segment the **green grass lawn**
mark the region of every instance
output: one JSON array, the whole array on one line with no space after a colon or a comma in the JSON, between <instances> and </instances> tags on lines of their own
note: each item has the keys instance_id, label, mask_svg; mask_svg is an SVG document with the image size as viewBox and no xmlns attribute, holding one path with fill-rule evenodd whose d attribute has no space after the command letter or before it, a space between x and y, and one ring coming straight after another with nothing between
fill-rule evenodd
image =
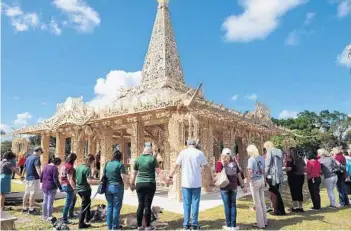
<instances>
[{"instance_id":1,"label":"green grass lawn","mask_svg":"<svg viewBox=\"0 0 351 231\"><path fill-rule=\"evenodd\" d=\"M288 212L287 216L275 217L268 215L268 229L273 230L283 229L288 230L351 230L351 207L336 210L325 208L318 212L307 212L300 214L292 214ZM13 207L13 211L9 212L20 219L15 223L18 230L30 230L51 229L51 225L40 220L39 216L24 215L20 213L22 207ZM212 229L210 230L220 229L224 224L224 215L223 206L219 206L199 213L199 218L200 224L202 229ZM248 209L252 204L251 196L248 196L237 201L237 222L241 229L249 230L255 222L255 212ZM166 212L160 215L160 221L169 223L168 229L182 229L183 215ZM57 200L54 205L54 216L61 217L64 200ZM130 214L135 214L136 207L124 205L122 210L121 217L123 218ZM291 207L290 196L287 186L284 186L284 192L283 194L286 210ZM326 189L322 188L321 192L322 204L323 208L329 206L329 201L327 195ZM306 210L311 207L308 190L304 189L305 200L304 209ZM105 223L93 223L91 228L97 230L106 229ZM12 191L24 191L23 185L12 183ZM93 210L99 204L106 203L106 201L102 201L94 200L92 205ZM77 229L77 225L72 225L70 229ZM82 201L78 199L76 208ZM79 220L72 220L77 224Z\"/></svg>"}]
</instances>

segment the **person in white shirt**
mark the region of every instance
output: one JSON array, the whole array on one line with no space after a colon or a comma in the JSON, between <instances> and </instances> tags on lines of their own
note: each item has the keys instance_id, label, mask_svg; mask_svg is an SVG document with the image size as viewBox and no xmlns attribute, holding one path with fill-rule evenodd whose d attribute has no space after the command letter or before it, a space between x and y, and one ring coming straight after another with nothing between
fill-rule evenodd
<instances>
[{"instance_id":1,"label":"person in white shirt","mask_svg":"<svg viewBox=\"0 0 351 231\"><path fill-rule=\"evenodd\" d=\"M184 224L183 222L184 229L189 230L191 225L193 230L197 230L201 228L200 227L198 221L199 207L201 194L202 180L202 167L209 167L207 163L206 158L203 152L196 148L196 141L192 139L188 139L187 143L188 147L180 152L175 165L172 169L169 175L169 183L171 183L175 171L177 171L181 166L182 181L181 179L182 185L183 204L184 214ZM190 222L190 212L192 212L192 222Z\"/></svg>"}]
</instances>

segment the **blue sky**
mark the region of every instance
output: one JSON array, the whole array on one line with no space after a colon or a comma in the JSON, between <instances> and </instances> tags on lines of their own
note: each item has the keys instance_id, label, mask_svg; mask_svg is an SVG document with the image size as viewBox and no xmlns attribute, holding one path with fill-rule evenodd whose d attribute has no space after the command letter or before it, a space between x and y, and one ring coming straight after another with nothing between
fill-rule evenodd
<instances>
[{"instance_id":1,"label":"blue sky","mask_svg":"<svg viewBox=\"0 0 351 231\"><path fill-rule=\"evenodd\" d=\"M351 0L240 0L203 1L197 0L171 0L169 4L173 26L187 84L196 87L202 81L206 98L240 111L253 110L256 98L269 106L274 117L292 117L304 109L316 111L327 109L351 113L350 74L351 61L347 59L347 49L350 45L350 29ZM56 0L16 1L2 0L2 46L1 127L7 131L10 127L18 127L35 123L54 114L57 103L64 102L68 96L77 97L83 96L84 101L97 104L103 100L109 100L121 86L132 86L138 82L149 41L157 8L157 0L111 0L99 1L77 0Z\"/></svg>"}]
</instances>

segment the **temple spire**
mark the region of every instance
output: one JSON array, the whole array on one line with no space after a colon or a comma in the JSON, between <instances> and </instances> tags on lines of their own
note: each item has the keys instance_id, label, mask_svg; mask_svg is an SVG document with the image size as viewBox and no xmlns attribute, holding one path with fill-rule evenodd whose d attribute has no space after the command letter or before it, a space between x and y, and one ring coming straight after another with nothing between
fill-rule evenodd
<instances>
[{"instance_id":1,"label":"temple spire","mask_svg":"<svg viewBox=\"0 0 351 231\"><path fill-rule=\"evenodd\" d=\"M157 13L149 45L142 72L142 78L141 85L145 90L152 89L169 87L178 90L183 91L185 88L185 84L183 71L177 49L172 26L169 14L168 0L158 0L158 6Z\"/></svg>"}]
</instances>

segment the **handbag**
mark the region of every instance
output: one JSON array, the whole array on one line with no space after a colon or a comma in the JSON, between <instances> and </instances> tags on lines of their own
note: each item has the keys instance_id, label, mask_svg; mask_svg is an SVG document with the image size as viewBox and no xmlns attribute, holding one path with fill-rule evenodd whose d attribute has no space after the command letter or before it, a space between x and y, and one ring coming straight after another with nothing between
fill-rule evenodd
<instances>
[{"instance_id":1,"label":"handbag","mask_svg":"<svg viewBox=\"0 0 351 231\"><path fill-rule=\"evenodd\" d=\"M223 168L222 170L218 176L217 181L215 183L216 186L220 188L224 188L230 184L228 183L230 183L228 178L224 167Z\"/></svg>"},{"instance_id":2,"label":"handbag","mask_svg":"<svg viewBox=\"0 0 351 231\"><path fill-rule=\"evenodd\" d=\"M106 170L106 166L108 162L107 162L104 167L103 174L97 189L97 193L100 194L104 194L106 193L107 183Z\"/></svg>"}]
</instances>

